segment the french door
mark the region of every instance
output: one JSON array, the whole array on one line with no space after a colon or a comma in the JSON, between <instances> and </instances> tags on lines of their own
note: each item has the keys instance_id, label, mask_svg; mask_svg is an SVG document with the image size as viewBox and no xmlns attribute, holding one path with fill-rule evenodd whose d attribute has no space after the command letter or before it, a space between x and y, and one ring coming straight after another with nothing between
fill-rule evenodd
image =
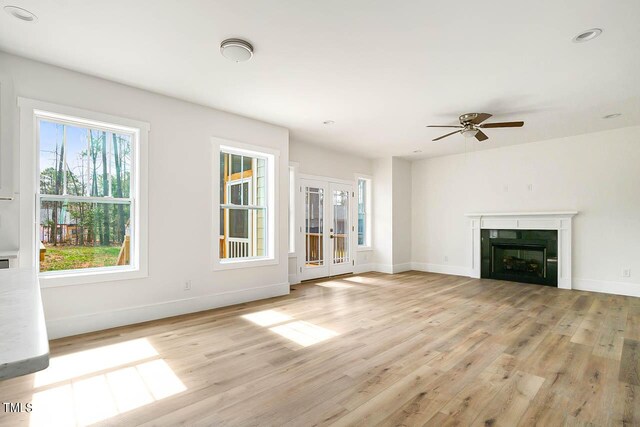
<instances>
[{"instance_id":1,"label":"french door","mask_svg":"<svg viewBox=\"0 0 640 427\"><path fill-rule=\"evenodd\" d=\"M353 229L351 218L351 213L353 200L353 189L351 185L316 180L300 179L301 187L304 219L301 230L304 236L304 261L302 269L302 280L339 275L353 272L352 238Z\"/></svg>"}]
</instances>

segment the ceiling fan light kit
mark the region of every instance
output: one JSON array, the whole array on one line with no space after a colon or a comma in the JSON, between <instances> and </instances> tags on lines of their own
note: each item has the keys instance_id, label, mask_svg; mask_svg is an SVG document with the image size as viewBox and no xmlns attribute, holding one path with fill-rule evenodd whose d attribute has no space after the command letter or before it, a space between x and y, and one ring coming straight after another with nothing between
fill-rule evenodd
<instances>
[{"instance_id":1,"label":"ceiling fan light kit","mask_svg":"<svg viewBox=\"0 0 640 427\"><path fill-rule=\"evenodd\" d=\"M475 137L479 130L472 127L468 127L470 128L466 128L461 131L462 135L467 138Z\"/></svg>"},{"instance_id":2,"label":"ceiling fan light kit","mask_svg":"<svg viewBox=\"0 0 640 427\"><path fill-rule=\"evenodd\" d=\"M459 133L468 138L475 137L477 141L481 142L488 139L488 136L480 128L495 128L522 127L525 123L522 121L491 123L482 123L493 115L486 113L467 113L459 116L460 125L429 125L426 127L453 128L457 128L457 130L434 139L432 141L437 141L446 137Z\"/></svg>"}]
</instances>

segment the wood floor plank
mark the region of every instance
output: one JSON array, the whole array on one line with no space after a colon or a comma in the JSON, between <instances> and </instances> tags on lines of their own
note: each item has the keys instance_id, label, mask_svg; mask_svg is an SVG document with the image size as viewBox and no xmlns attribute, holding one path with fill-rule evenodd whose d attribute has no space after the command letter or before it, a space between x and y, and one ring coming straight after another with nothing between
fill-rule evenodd
<instances>
[{"instance_id":1,"label":"wood floor plank","mask_svg":"<svg viewBox=\"0 0 640 427\"><path fill-rule=\"evenodd\" d=\"M621 360L619 376L619 381L636 386L640 386L640 341L628 339L624 339Z\"/></svg>"},{"instance_id":2,"label":"wood floor plank","mask_svg":"<svg viewBox=\"0 0 640 427\"><path fill-rule=\"evenodd\" d=\"M494 426L517 426L545 379L518 370L478 416L471 425Z\"/></svg>"}]
</instances>

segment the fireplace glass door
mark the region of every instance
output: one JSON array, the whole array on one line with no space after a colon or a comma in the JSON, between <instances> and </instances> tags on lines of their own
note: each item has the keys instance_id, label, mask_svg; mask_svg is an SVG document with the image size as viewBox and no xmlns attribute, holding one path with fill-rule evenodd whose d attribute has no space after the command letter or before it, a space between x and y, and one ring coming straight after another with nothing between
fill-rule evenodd
<instances>
[{"instance_id":1,"label":"fireplace glass door","mask_svg":"<svg viewBox=\"0 0 640 427\"><path fill-rule=\"evenodd\" d=\"M535 278L546 278L546 247L540 245L496 244L492 244L492 273L500 275L510 275L527 276Z\"/></svg>"}]
</instances>

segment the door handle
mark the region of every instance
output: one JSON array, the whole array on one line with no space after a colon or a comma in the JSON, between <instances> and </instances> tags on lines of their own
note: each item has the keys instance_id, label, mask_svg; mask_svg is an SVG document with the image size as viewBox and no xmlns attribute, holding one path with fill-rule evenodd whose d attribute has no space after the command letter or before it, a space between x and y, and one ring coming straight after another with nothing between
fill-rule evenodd
<instances>
[{"instance_id":1,"label":"door handle","mask_svg":"<svg viewBox=\"0 0 640 427\"><path fill-rule=\"evenodd\" d=\"M330 235L330 237L329 235L330 239L334 239L334 235Z\"/></svg>"}]
</instances>

